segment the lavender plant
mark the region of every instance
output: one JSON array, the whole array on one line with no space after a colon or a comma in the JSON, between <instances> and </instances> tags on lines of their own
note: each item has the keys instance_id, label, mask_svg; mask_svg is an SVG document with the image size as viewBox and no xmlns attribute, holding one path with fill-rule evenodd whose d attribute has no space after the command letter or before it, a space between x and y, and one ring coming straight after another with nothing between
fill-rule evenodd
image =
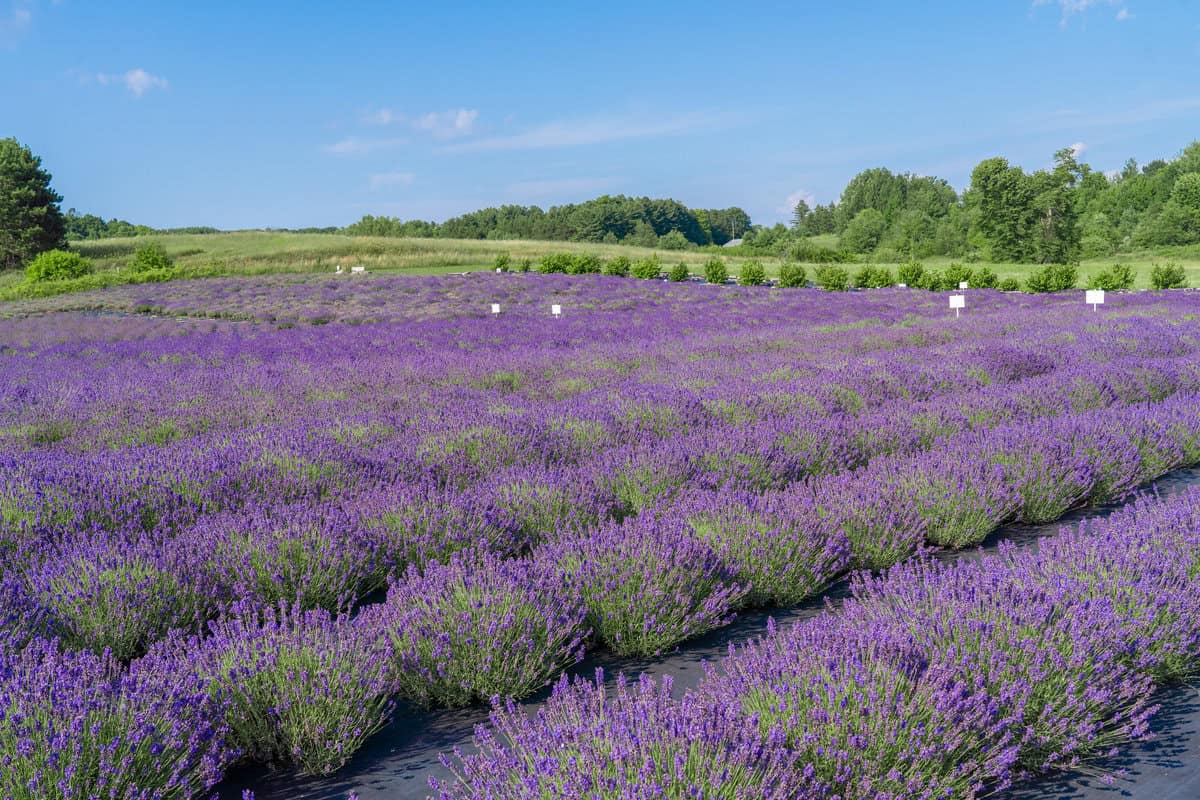
<instances>
[{"instance_id":1,"label":"lavender plant","mask_svg":"<svg viewBox=\"0 0 1200 800\"><path fill-rule=\"evenodd\" d=\"M686 699L681 703L673 700L670 677L658 682L644 675L633 684L620 675L611 689L598 671L594 682L582 679L572 684L563 676L548 703L532 718L511 702L495 706L490 717L495 733L481 726L476 733L475 752L455 751L453 758L442 757L456 779L446 784L430 779L440 800L541 797L617 797L708 798L715 800L781 800L798 797L788 753L775 742L763 743L745 717Z\"/></svg>"},{"instance_id":2,"label":"lavender plant","mask_svg":"<svg viewBox=\"0 0 1200 800\"><path fill-rule=\"evenodd\" d=\"M423 574L412 568L407 576L390 587L386 603L368 608L358 619L365 628L376 631L390 645L391 671L398 691L422 705L460 706L497 697L520 699L550 684L564 668L582 659L587 633L584 606L549 565L528 560L503 560L484 554L475 559L455 558L445 565L431 565Z\"/></svg>"},{"instance_id":3,"label":"lavender plant","mask_svg":"<svg viewBox=\"0 0 1200 800\"><path fill-rule=\"evenodd\" d=\"M376 633L345 616L334 616L323 610L305 611L296 606L260 606L240 602L225 617L211 624L207 640L172 638L152 653L160 658L174 658L177 665L190 664L214 696L228 698L226 717L232 740L246 757L267 764L294 764L306 773L329 774L341 766L369 737L386 723L392 710L389 652Z\"/></svg>"},{"instance_id":4,"label":"lavender plant","mask_svg":"<svg viewBox=\"0 0 1200 800\"><path fill-rule=\"evenodd\" d=\"M229 741L223 697L174 664L153 659L138 662L127 672L111 655L66 651L55 641L38 638L19 651L0 654L0 695L4 700L0 723L0 795L13 800L43 800L48 797L82 800L98 797L189 800L213 786L236 753Z\"/></svg>"},{"instance_id":5,"label":"lavender plant","mask_svg":"<svg viewBox=\"0 0 1200 800\"><path fill-rule=\"evenodd\" d=\"M613 524L559 542L536 552L534 557L555 564L570 588L587 605L587 623L601 641L619 654L647 656L663 653L680 642L728 623L734 609L744 598L750 587L737 583L736 572L711 545L699 541L682 522L643 514L621 525Z\"/></svg>"}]
</instances>

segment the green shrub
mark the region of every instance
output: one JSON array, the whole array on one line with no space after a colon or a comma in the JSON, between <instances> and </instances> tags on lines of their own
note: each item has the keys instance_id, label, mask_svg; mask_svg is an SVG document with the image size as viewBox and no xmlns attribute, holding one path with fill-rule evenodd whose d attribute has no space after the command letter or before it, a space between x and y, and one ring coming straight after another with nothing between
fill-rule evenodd
<instances>
[{"instance_id":1,"label":"green shrub","mask_svg":"<svg viewBox=\"0 0 1200 800\"><path fill-rule=\"evenodd\" d=\"M760 286L765 284L767 280L765 270L762 264L756 260L752 260L743 264L738 279L738 283L743 286Z\"/></svg>"},{"instance_id":2,"label":"green shrub","mask_svg":"<svg viewBox=\"0 0 1200 800\"><path fill-rule=\"evenodd\" d=\"M1163 289L1184 288L1186 284L1186 276L1183 266L1169 262L1165 264L1154 264L1151 271L1151 282L1154 289Z\"/></svg>"},{"instance_id":3,"label":"green shrub","mask_svg":"<svg viewBox=\"0 0 1200 800\"><path fill-rule=\"evenodd\" d=\"M987 267L981 267L970 272L970 276L968 279L970 287L994 289L998 287L1000 283L999 277L995 271Z\"/></svg>"},{"instance_id":4,"label":"green shrub","mask_svg":"<svg viewBox=\"0 0 1200 800\"><path fill-rule=\"evenodd\" d=\"M728 276L727 268L723 260L719 258L711 258L704 264L704 274L706 282L713 284L722 284L727 280Z\"/></svg>"},{"instance_id":5,"label":"green shrub","mask_svg":"<svg viewBox=\"0 0 1200 800\"><path fill-rule=\"evenodd\" d=\"M857 288L884 288L894 285L892 274L886 267L877 265L864 265L854 274L853 285Z\"/></svg>"},{"instance_id":6,"label":"green shrub","mask_svg":"<svg viewBox=\"0 0 1200 800\"><path fill-rule=\"evenodd\" d=\"M603 274L611 276L624 277L629 277L632 262L625 256L616 256L605 263L603 267Z\"/></svg>"},{"instance_id":7,"label":"green shrub","mask_svg":"<svg viewBox=\"0 0 1200 800\"><path fill-rule=\"evenodd\" d=\"M790 288L801 287L805 286L807 282L807 277L805 268L802 264L791 262L784 262L780 268L780 275L778 283L780 287Z\"/></svg>"},{"instance_id":8,"label":"green shrub","mask_svg":"<svg viewBox=\"0 0 1200 800\"><path fill-rule=\"evenodd\" d=\"M517 272L528 273L531 271L532 265L531 259L527 258L522 258L517 265Z\"/></svg>"},{"instance_id":9,"label":"green shrub","mask_svg":"<svg viewBox=\"0 0 1200 800\"><path fill-rule=\"evenodd\" d=\"M511 256L506 253L502 253L497 255L493 263L493 270L501 272L509 272L511 261Z\"/></svg>"},{"instance_id":10,"label":"green shrub","mask_svg":"<svg viewBox=\"0 0 1200 800\"><path fill-rule=\"evenodd\" d=\"M814 271L814 278L817 285L827 291L845 291L849 288L850 278L848 271L844 268L835 264L824 264L817 267Z\"/></svg>"},{"instance_id":11,"label":"green shrub","mask_svg":"<svg viewBox=\"0 0 1200 800\"><path fill-rule=\"evenodd\" d=\"M686 263L680 262L672 267L668 274L668 279L673 282L683 282L689 280L690 273Z\"/></svg>"},{"instance_id":12,"label":"green shrub","mask_svg":"<svg viewBox=\"0 0 1200 800\"><path fill-rule=\"evenodd\" d=\"M1118 263L1091 276L1088 281L1087 288L1092 289L1102 289L1106 291L1117 291L1131 289L1135 283L1136 273L1130 265Z\"/></svg>"},{"instance_id":13,"label":"green shrub","mask_svg":"<svg viewBox=\"0 0 1200 800\"><path fill-rule=\"evenodd\" d=\"M1009 277L1001 280L997 286L998 290L1009 292L1020 291L1020 284L1017 278Z\"/></svg>"},{"instance_id":14,"label":"green shrub","mask_svg":"<svg viewBox=\"0 0 1200 800\"><path fill-rule=\"evenodd\" d=\"M542 257L538 265L538 272L545 274L550 274L555 273L566 274L573 267L574 261L574 256L570 253L552 253Z\"/></svg>"},{"instance_id":15,"label":"green shrub","mask_svg":"<svg viewBox=\"0 0 1200 800\"><path fill-rule=\"evenodd\" d=\"M676 251L686 249L689 243L685 236L679 230L672 230L658 239L658 246L666 250Z\"/></svg>"},{"instance_id":16,"label":"green shrub","mask_svg":"<svg viewBox=\"0 0 1200 800\"><path fill-rule=\"evenodd\" d=\"M951 263L946 269L943 275L943 280L944 284L949 284L944 288L951 289L957 289L962 282L967 282L969 286L974 286L971 282L971 272L970 268L960 263Z\"/></svg>"},{"instance_id":17,"label":"green shrub","mask_svg":"<svg viewBox=\"0 0 1200 800\"><path fill-rule=\"evenodd\" d=\"M174 265L174 261L167 253L164 247L158 243L149 243L137 249L129 266L134 273L144 273L156 270L170 270Z\"/></svg>"},{"instance_id":18,"label":"green shrub","mask_svg":"<svg viewBox=\"0 0 1200 800\"><path fill-rule=\"evenodd\" d=\"M1030 274L1026 284L1026 291L1032 293L1048 293L1068 290L1074 288L1078 276L1076 266L1067 264L1048 264Z\"/></svg>"},{"instance_id":19,"label":"green shrub","mask_svg":"<svg viewBox=\"0 0 1200 800\"><path fill-rule=\"evenodd\" d=\"M598 257L592 254L588 254L578 253L573 255L567 268L568 274L578 275L579 274L601 274L602 262Z\"/></svg>"},{"instance_id":20,"label":"green shrub","mask_svg":"<svg viewBox=\"0 0 1200 800\"><path fill-rule=\"evenodd\" d=\"M904 284L909 287L919 288L924 285L925 277L925 272L924 267L920 262L914 261L909 261L898 268L897 274L898 282Z\"/></svg>"},{"instance_id":21,"label":"green shrub","mask_svg":"<svg viewBox=\"0 0 1200 800\"><path fill-rule=\"evenodd\" d=\"M26 277L31 282L57 281L80 278L93 272L92 262L78 253L61 250L50 250L40 254L30 261L26 268Z\"/></svg>"},{"instance_id":22,"label":"green shrub","mask_svg":"<svg viewBox=\"0 0 1200 800\"><path fill-rule=\"evenodd\" d=\"M662 272L661 261L656 253L650 257L637 260L632 264L631 273L635 278L646 279L656 279L660 277Z\"/></svg>"},{"instance_id":23,"label":"green shrub","mask_svg":"<svg viewBox=\"0 0 1200 800\"><path fill-rule=\"evenodd\" d=\"M948 280L945 273L934 270L926 270L923 275L920 287L930 291L943 291L957 288L957 283L951 284Z\"/></svg>"}]
</instances>

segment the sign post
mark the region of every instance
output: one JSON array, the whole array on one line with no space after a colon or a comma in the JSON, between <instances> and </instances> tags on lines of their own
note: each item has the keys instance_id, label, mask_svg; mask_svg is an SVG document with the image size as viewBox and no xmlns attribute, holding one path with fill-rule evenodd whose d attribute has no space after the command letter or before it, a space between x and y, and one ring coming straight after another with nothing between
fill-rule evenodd
<instances>
[{"instance_id":1,"label":"sign post","mask_svg":"<svg viewBox=\"0 0 1200 800\"><path fill-rule=\"evenodd\" d=\"M961 309L965 308L965 295L957 294L955 295L950 295L949 300L949 305L951 309L955 310L956 319L959 317Z\"/></svg>"},{"instance_id":2,"label":"sign post","mask_svg":"<svg viewBox=\"0 0 1200 800\"><path fill-rule=\"evenodd\" d=\"M552 314L556 319L560 317L562 312L561 305L555 304L551 306L551 310Z\"/></svg>"},{"instance_id":3,"label":"sign post","mask_svg":"<svg viewBox=\"0 0 1200 800\"><path fill-rule=\"evenodd\" d=\"M1093 290L1086 290L1085 295L1085 303L1092 305L1094 313L1098 310L1098 305L1105 303L1105 292L1101 289L1095 289Z\"/></svg>"},{"instance_id":4,"label":"sign post","mask_svg":"<svg viewBox=\"0 0 1200 800\"><path fill-rule=\"evenodd\" d=\"M965 290L969 288L969 281L961 281L958 285L959 290Z\"/></svg>"},{"instance_id":5,"label":"sign post","mask_svg":"<svg viewBox=\"0 0 1200 800\"><path fill-rule=\"evenodd\" d=\"M500 312L500 304L496 303L491 303L491 313L494 315L498 315Z\"/></svg>"}]
</instances>

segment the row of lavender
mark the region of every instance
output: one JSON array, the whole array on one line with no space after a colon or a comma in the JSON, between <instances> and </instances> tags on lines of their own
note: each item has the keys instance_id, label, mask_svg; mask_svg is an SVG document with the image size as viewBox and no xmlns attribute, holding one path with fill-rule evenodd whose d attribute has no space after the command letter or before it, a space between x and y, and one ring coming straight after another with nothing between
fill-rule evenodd
<instances>
[{"instance_id":1,"label":"row of lavender","mask_svg":"<svg viewBox=\"0 0 1200 800\"><path fill-rule=\"evenodd\" d=\"M654 653L722 622L744 604L796 603L853 565L881 567L916 552L924 540L961 547L1008 518L1047 519L1084 500L1117 496L1141 480L1196 459L1194 322L1159 320L1164 308L1132 302L1121 319L1064 325L1050 302L1040 308L1014 309L945 335L929 321L825 331L782 319L763 329L726 308L726 325L680 337L671 314L616 346L583 344L617 323L610 317L578 322L543 343L544 321L528 318L508 338L527 341L497 380L493 320L425 326L410 353L377 348L400 331L386 326L271 332L232 326L208 332L153 325L155 335L135 342L95 319L76 320L90 335L75 340L28 320L2 353L22 369L5 371L4 409L39 430L67 418L68 436L36 438L19 429L1 460L8 649L78 675L84 706L64 713L30 706L44 739L84 746L63 731L90 728L89 713L112 742L133 719L143 720L118 773L109 748L53 758L25 741L13 746L31 758L6 775L82 787L100 774L120 797L133 784L188 795L236 756L295 761L315 772L334 768L385 719L397 694L428 704L457 704L498 694L519 696L545 684L593 638L619 651ZM256 414L160 443L106 437L165 409L185 418L189 409L266 396ZM172 734L143 722L155 713L131 700L142 690L220 722L193 726L186 712ZM978 341L1019 331L1053 355ZM28 636L49 631L68 648L111 649L110 656L73 655ZM356 406L350 422L310 418L352 396ZM582 384L557 402L541 399L565 374ZM359 604L391 582L388 598L351 617L337 615ZM130 775L143 756L177 777ZM99 680L131 718L110 719ZM909 313L898 303L882 315L899 322ZM286 376L317 374L325 379L315 386ZM398 399L393 403L366 402L375 393Z\"/></svg>"},{"instance_id":2,"label":"row of lavender","mask_svg":"<svg viewBox=\"0 0 1200 800\"><path fill-rule=\"evenodd\" d=\"M695 690L674 701L669 682L643 678L608 689L602 680L559 683L549 703L533 717L511 703L495 706L491 728L476 731L477 750L445 759L458 779L437 789L442 800L542 797L885 798L971 798L987 796L1028 776L1110 754L1121 743L1147 736L1155 687L1193 673L1200 655L1200 490L1173 499L1140 501L1100 523L1086 524L1044 543L1038 552L1006 548L1000 554L949 565L927 560L894 568L884 576L856 578L851 599L839 610L732 650Z\"/></svg>"}]
</instances>

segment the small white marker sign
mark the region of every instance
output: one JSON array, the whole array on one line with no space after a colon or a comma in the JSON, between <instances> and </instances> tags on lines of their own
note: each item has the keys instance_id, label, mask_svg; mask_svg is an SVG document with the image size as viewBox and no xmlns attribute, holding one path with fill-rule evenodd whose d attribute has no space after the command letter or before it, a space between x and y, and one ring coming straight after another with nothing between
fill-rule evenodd
<instances>
[{"instance_id":1,"label":"small white marker sign","mask_svg":"<svg viewBox=\"0 0 1200 800\"><path fill-rule=\"evenodd\" d=\"M500 308L500 304L496 303L491 303L491 314L499 314L501 309Z\"/></svg>"},{"instance_id":2,"label":"small white marker sign","mask_svg":"<svg viewBox=\"0 0 1200 800\"><path fill-rule=\"evenodd\" d=\"M904 283L901 283L897 284L898 288L907 288L907 285Z\"/></svg>"},{"instance_id":3,"label":"small white marker sign","mask_svg":"<svg viewBox=\"0 0 1200 800\"><path fill-rule=\"evenodd\" d=\"M558 317L562 314L561 306L557 304L551 306L552 315Z\"/></svg>"},{"instance_id":4,"label":"small white marker sign","mask_svg":"<svg viewBox=\"0 0 1200 800\"><path fill-rule=\"evenodd\" d=\"M965 290L969 288L969 281L961 281L958 285L959 290Z\"/></svg>"},{"instance_id":5,"label":"small white marker sign","mask_svg":"<svg viewBox=\"0 0 1200 800\"><path fill-rule=\"evenodd\" d=\"M956 319L959 315L961 309L965 308L965 295L950 295L949 300L949 307L955 310L956 314Z\"/></svg>"},{"instance_id":6,"label":"small white marker sign","mask_svg":"<svg viewBox=\"0 0 1200 800\"><path fill-rule=\"evenodd\" d=\"M363 266L351 266L351 274L361 274L366 272L366 268Z\"/></svg>"},{"instance_id":7,"label":"small white marker sign","mask_svg":"<svg viewBox=\"0 0 1200 800\"><path fill-rule=\"evenodd\" d=\"M1096 311L1099 304L1104 304L1105 300L1105 292L1101 289L1097 289L1093 290L1086 290L1085 295L1085 303L1093 306L1093 311Z\"/></svg>"}]
</instances>

